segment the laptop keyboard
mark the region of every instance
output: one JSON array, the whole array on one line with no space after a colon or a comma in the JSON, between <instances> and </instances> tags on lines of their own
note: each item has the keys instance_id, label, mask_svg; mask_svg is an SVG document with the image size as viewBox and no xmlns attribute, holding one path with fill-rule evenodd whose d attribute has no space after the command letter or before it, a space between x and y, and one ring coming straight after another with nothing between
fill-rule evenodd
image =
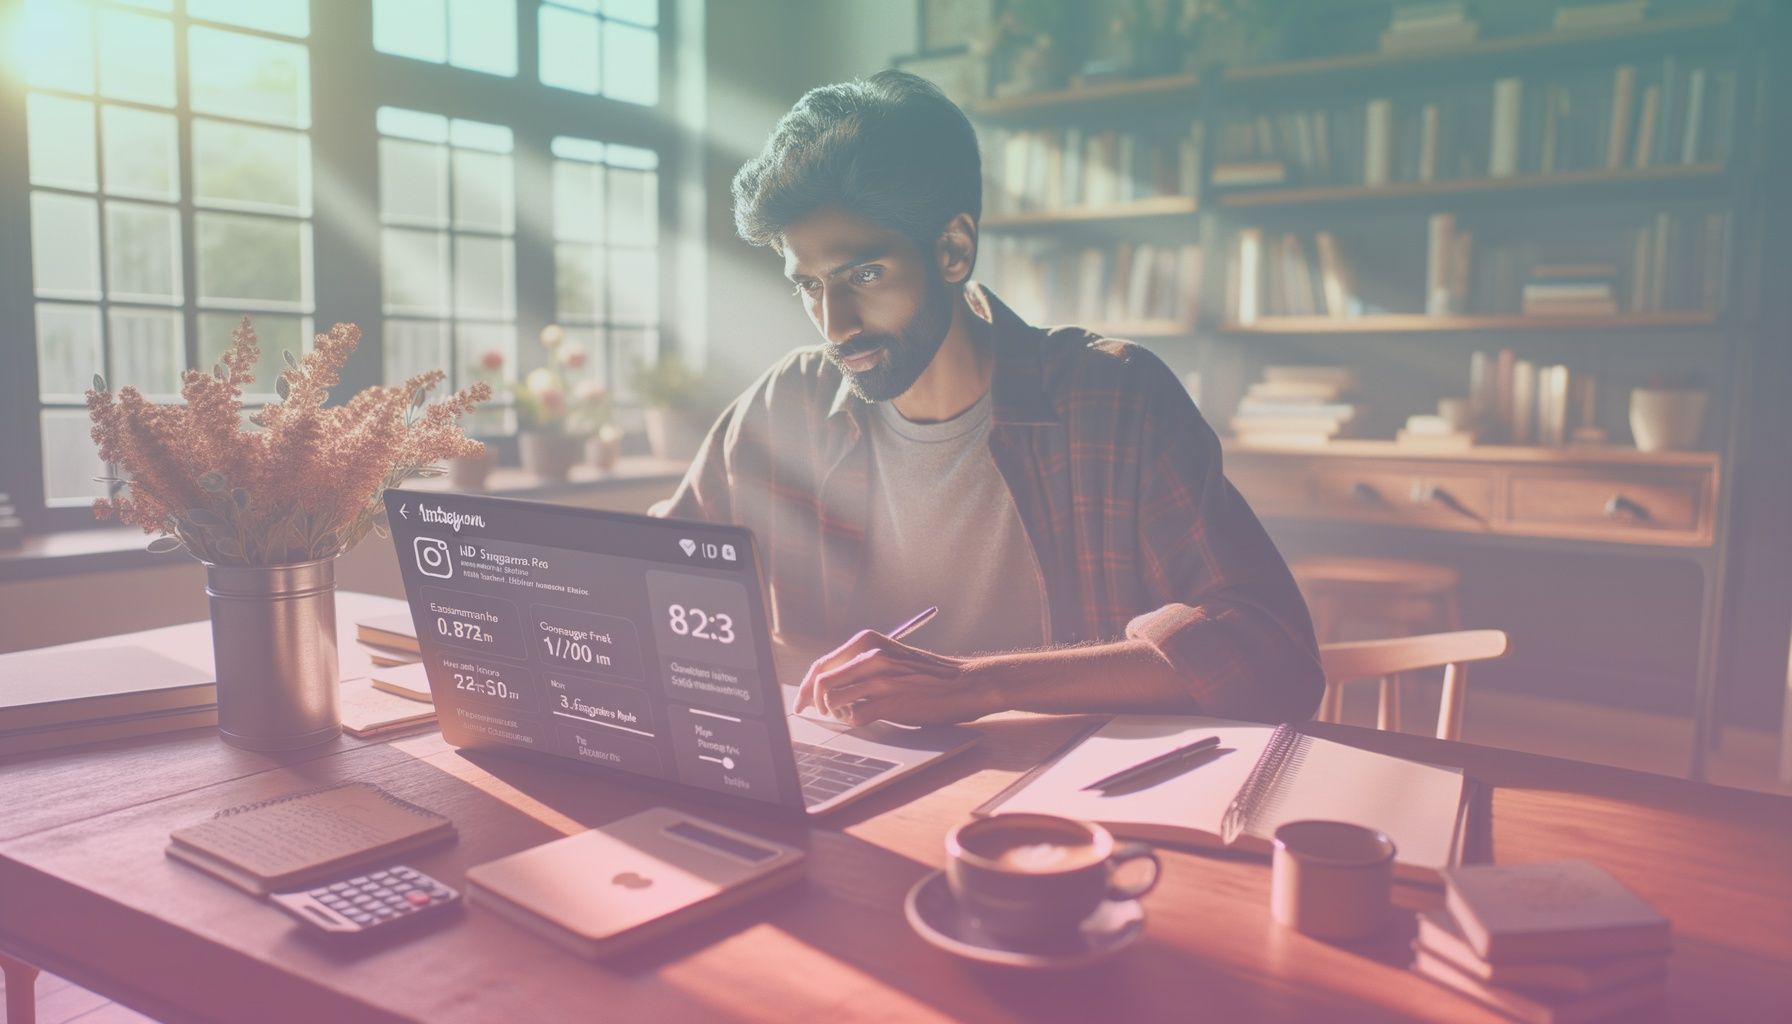
<instances>
[{"instance_id":1,"label":"laptop keyboard","mask_svg":"<svg viewBox=\"0 0 1792 1024\"><path fill-rule=\"evenodd\" d=\"M866 756L853 754L800 742L793 741L792 746L796 756L800 783L806 804L819 804L881 774L898 767L898 763Z\"/></svg>"}]
</instances>

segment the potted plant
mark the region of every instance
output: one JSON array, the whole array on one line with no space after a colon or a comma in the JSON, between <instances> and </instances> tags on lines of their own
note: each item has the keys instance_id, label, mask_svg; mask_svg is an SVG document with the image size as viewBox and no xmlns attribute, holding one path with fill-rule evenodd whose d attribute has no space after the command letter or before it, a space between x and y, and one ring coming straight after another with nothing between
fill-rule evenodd
<instances>
[{"instance_id":1,"label":"potted plant","mask_svg":"<svg viewBox=\"0 0 1792 1024\"><path fill-rule=\"evenodd\" d=\"M538 338L548 353L547 365L534 369L512 387L519 423L518 443L522 464L531 474L544 481L564 481L583 457L586 436L598 428L591 418L596 405L608 406L607 392L599 386L581 384L575 387L569 379L569 371L583 370L590 358L583 346L567 340L563 328L552 323L542 330Z\"/></svg>"},{"instance_id":2,"label":"potted plant","mask_svg":"<svg viewBox=\"0 0 1792 1024\"><path fill-rule=\"evenodd\" d=\"M1645 452L1686 450L1694 448L1701 437L1707 400L1701 375L1695 371L1677 375L1654 374L1647 387L1633 389L1630 397L1629 420L1636 447Z\"/></svg>"},{"instance_id":3,"label":"potted plant","mask_svg":"<svg viewBox=\"0 0 1792 1024\"><path fill-rule=\"evenodd\" d=\"M643 412L650 450L659 459L689 461L700 445L708 426L701 413L708 387L703 375L691 369L676 350L663 352L651 365L636 361L632 380L635 392L645 405Z\"/></svg>"},{"instance_id":4,"label":"potted plant","mask_svg":"<svg viewBox=\"0 0 1792 1024\"><path fill-rule=\"evenodd\" d=\"M490 472L497 462L497 452L489 446L483 445L479 454L447 459L449 481L458 490L483 490ZM505 356L502 351L491 349L482 353L472 369L474 379L486 382L494 391L505 386L504 373Z\"/></svg>"},{"instance_id":5,"label":"potted plant","mask_svg":"<svg viewBox=\"0 0 1792 1024\"><path fill-rule=\"evenodd\" d=\"M383 492L410 477L440 475L439 460L477 455L484 445L463 435L459 419L492 392L484 381L431 403L428 395L447 376L440 369L412 377L399 386L371 386L340 405L324 405L361 336L355 324L338 323L301 359L288 352L275 388L280 400L243 419L242 392L261 353L250 319L244 316L227 351L211 371L189 370L182 375L181 403L152 404L132 385L113 392L97 373L86 396L99 456L121 475L105 478L112 496L95 501L95 514L163 534L148 545L151 551L186 550L205 565L210 598L220 732L227 742L256 750L292 749L330 740L340 733L333 562L370 531L384 533Z\"/></svg>"}]
</instances>

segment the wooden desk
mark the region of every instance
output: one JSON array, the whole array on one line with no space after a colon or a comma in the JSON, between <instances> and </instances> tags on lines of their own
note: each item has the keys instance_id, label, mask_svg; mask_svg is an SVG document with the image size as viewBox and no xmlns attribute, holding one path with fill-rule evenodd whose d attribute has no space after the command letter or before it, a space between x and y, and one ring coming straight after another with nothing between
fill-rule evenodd
<instances>
[{"instance_id":1,"label":"wooden desk","mask_svg":"<svg viewBox=\"0 0 1792 1024\"><path fill-rule=\"evenodd\" d=\"M1044 976L965 964L922 943L903 923L901 900L911 883L942 862L942 838L971 808L1062 742L1082 719L1006 716L983 724L985 743L813 827L768 828L741 814L704 808L717 819L805 846L811 855L807 882L610 962L591 965L475 908L449 927L353 957L315 945L280 913L162 854L168 831L232 805L322 783L364 778L454 817L460 842L410 861L455 885L471 865L635 811L655 801L625 787L548 766L456 753L433 730L383 742L341 741L304 754L276 757L227 748L208 730L0 763L0 947L161 1019L230 1021L775 1020L1415 1020L1494 1021L1499 1018L1404 970L1411 919L1373 948L1338 948L1277 929L1268 916L1268 867L1260 860L1168 852L1164 882L1147 900L1148 936L1114 961L1079 973ZM1792 992L1792 799L1411 736L1316 724L1312 732L1401 755L1459 765L1493 786L1493 853L1507 863L1579 855L1599 862L1673 918L1678 936L1666 1020L1763 1020L1784 1014ZM1406 908L1438 906L1439 892L1402 886L1397 900ZM204 626L180 627L203 644Z\"/></svg>"}]
</instances>

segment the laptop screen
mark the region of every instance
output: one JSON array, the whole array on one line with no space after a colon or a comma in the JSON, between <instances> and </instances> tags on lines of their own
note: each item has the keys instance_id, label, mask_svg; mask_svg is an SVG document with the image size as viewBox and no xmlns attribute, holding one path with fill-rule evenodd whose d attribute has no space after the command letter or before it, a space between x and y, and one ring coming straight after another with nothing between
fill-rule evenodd
<instances>
[{"instance_id":1,"label":"laptop screen","mask_svg":"<svg viewBox=\"0 0 1792 1024\"><path fill-rule=\"evenodd\" d=\"M743 799L802 807L750 535L745 529L481 496L390 490L386 496L389 521L440 725L446 738L458 746L530 751L565 762L688 785Z\"/></svg>"}]
</instances>

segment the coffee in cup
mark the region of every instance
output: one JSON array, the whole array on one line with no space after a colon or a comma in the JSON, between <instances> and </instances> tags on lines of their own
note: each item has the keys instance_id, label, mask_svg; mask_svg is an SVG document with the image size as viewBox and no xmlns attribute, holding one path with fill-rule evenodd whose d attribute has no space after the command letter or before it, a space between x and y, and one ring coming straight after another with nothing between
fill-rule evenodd
<instances>
[{"instance_id":1,"label":"coffee in cup","mask_svg":"<svg viewBox=\"0 0 1792 1024\"><path fill-rule=\"evenodd\" d=\"M1104 901L1134 899L1152 890L1161 872L1161 864L1150 847L1137 843L1117 847L1113 835L1099 825L1050 815L1017 813L972 820L947 835L947 880L960 905L973 922L992 937L1007 939L1035 938L1071 931ZM1153 866L1147 879L1131 885L1117 885L1112 877L1121 864L1147 859Z\"/></svg>"}]
</instances>

